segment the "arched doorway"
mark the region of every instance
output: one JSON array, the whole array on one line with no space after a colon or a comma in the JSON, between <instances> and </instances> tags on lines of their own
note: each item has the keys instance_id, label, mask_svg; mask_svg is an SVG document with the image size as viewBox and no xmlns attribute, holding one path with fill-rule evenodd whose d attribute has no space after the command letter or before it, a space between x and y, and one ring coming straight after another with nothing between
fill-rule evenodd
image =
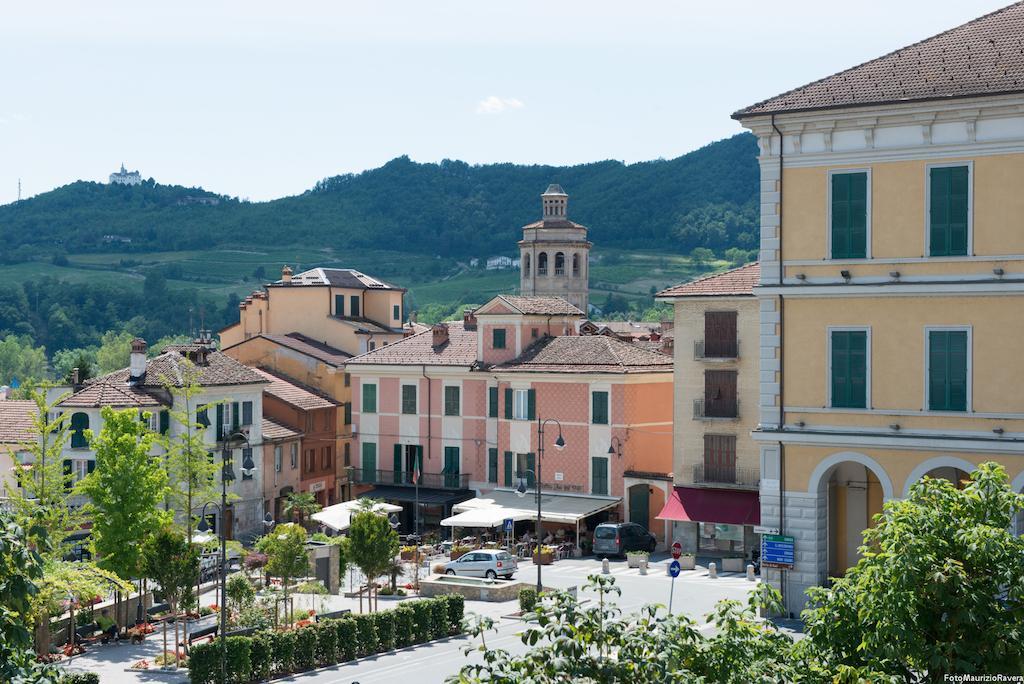
<instances>
[{"instance_id":1,"label":"arched doorway","mask_svg":"<svg viewBox=\"0 0 1024 684\"><path fill-rule=\"evenodd\" d=\"M874 524L874 516L882 512L883 497L881 484L877 476L866 466L853 462L844 462L834 467L827 482L828 510L828 576L833 577L841 576L860 559L858 550L863 540L862 532Z\"/></svg>"},{"instance_id":2,"label":"arched doorway","mask_svg":"<svg viewBox=\"0 0 1024 684\"><path fill-rule=\"evenodd\" d=\"M938 456L919 463L908 476L904 486L903 497L908 496L911 487L925 476L946 479L959 488L963 488L965 480L969 480L969 473L976 469L975 465L963 459L952 456Z\"/></svg>"},{"instance_id":3,"label":"arched doorway","mask_svg":"<svg viewBox=\"0 0 1024 684\"><path fill-rule=\"evenodd\" d=\"M646 529L650 530L650 496L649 485L645 484L637 484L630 487L628 491L629 509L629 514L628 521L641 525Z\"/></svg>"}]
</instances>

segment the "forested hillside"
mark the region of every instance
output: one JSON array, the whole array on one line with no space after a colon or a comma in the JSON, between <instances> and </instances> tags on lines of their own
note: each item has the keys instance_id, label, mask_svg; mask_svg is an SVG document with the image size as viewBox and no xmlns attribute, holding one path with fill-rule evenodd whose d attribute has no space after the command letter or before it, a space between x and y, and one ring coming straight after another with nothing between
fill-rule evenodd
<instances>
[{"instance_id":1,"label":"forested hillside","mask_svg":"<svg viewBox=\"0 0 1024 684\"><path fill-rule=\"evenodd\" d=\"M79 181L21 202L0 207L0 243L5 246L1 257L7 264L59 253L178 250L250 245L385 249L454 257L485 256L494 253L512 253L522 225L539 218L539 195L549 182L561 183L570 194L570 217L591 227L591 240L605 247L661 249L684 254L698 246L720 251L735 245L749 250L756 244L756 147L753 136L744 134L711 144L679 158L630 164L608 161L565 167L500 164L473 166L455 160L423 165L402 156L375 170L325 179L304 194L263 203L248 203L196 189L147 183L135 187ZM216 206L199 202L198 198L217 198Z\"/></svg>"}]
</instances>

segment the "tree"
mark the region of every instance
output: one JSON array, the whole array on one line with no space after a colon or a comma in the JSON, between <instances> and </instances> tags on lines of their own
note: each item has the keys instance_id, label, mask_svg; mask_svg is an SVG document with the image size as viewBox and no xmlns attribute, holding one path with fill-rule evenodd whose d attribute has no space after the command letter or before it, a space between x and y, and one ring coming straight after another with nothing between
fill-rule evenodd
<instances>
[{"instance_id":1,"label":"tree","mask_svg":"<svg viewBox=\"0 0 1024 684\"><path fill-rule=\"evenodd\" d=\"M289 493L282 511L285 516L293 518L297 515L299 524L305 527L306 518L311 515L320 511L322 507L316 500L315 495L309 492L293 492Z\"/></svg>"},{"instance_id":2,"label":"tree","mask_svg":"<svg viewBox=\"0 0 1024 684\"><path fill-rule=\"evenodd\" d=\"M144 574L158 583L173 615L177 617L183 595L199 572L199 556L198 551L183 534L168 526L160 529L146 541L143 551ZM174 644L178 644L178 619L174 620ZM164 651L166 651L166 622L164 628ZM175 646L176 667L178 663L178 650Z\"/></svg>"},{"instance_id":3,"label":"tree","mask_svg":"<svg viewBox=\"0 0 1024 684\"><path fill-rule=\"evenodd\" d=\"M255 600L256 593L251 583L244 573L237 573L230 576L226 584L227 598L231 605L225 608L232 608L235 612L240 613L244 609L252 605Z\"/></svg>"},{"instance_id":4,"label":"tree","mask_svg":"<svg viewBox=\"0 0 1024 684\"><path fill-rule=\"evenodd\" d=\"M308 554L305 547L307 536L306 531L299 525L292 523L280 524L269 534L259 539L256 545L257 550L266 555L268 559L266 570L272 575L281 579L286 607L286 622L290 624L291 616L288 606L288 595L289 585L294 578L304 576L308 573L309 565Z\"/></svg>"},{"instance_id":5,"label":"tree","mask_svg":"<svg viewBox=\"0 0 1024 684\"><path fill-rule=\"evenodd\" d=\"M865 531L860 561L842 577L834 579L830 588L811 589L811 608L803 613L812 654L828 665L873 668L908 681L941 682L947 673L995 673L1024 672L1024 563L1024 540L1011 532L1011 522L1024 508L1024 495L1011 491L1005 471L996 463L984 463L971 474L969 483L961 489L947 480L926 478L915 484L906 499L887 502L874 527Z\"/></svg>"},{"instance_id":6,"label":"tree","mask_svg":"<svg viewBox=\"0 0 1024 684\"><path fill-rule=\"evenodd\" d=\"M354 513L351 518L346 549L346 556L349 561L361 570L372 590L374 579L389 570L399 550L398 536L386 517L366 508L374 504L369 499L364 508Z\"/></svg>"},{"instance_id":7,"label":"tree","mask_svg":"<svg viewBox=\"0 0 1024 684\"><path fill-rule=\"evenodd\" d=\"M130 350L131 342L134 337L132 333L126 331L118 332L112 330L103 334L96 356L97 370L99 374L106 374L127 367L130 360Z\"/></svg>"},{"instance_id":8,"label":"tree","mask_svg":"<svg viewBox=\"0 0 1024 684\"><path fill-rule=\"evenodd\" d=\"M91 544L93 554L97 556L99 566L123 578L141 577L144 567L143 545L150 536L173 520L173 513L158 509L167 492L167 477L159 461L149 455L156 437L146 426L135 409L117 410L105 406L101 412L103 426L98 436L91 430L86 431L90 446L95 452L96 468L78 484L78 490L90 498L89 511L94 513ZM142 416L148 422L148 412Z\"/></svg>"},{"instance_id":9,"label":"tree","mask_svg":"<svg viewBox=\"0 0 1024 684\"><path fill-rule=\"evenodd\" d=\"M697 247L691 251L690 256L693 264L699 266L705 265L714 260L715 256L714 252L710 249L703 247Z\"/></svg>"},{"instance_id":10,"label":"tree","mask_svg":"<svg viewBox=\"0 0 1024 684\"><path fill-rule=\"evenodd\" d=\"M755 251L744 249L737 247L732 247L724 251L725 258L732 266L740 266L756 259L757 255Z\"/></svg>"},{"instance_id":11,"label":"tree","mask_svg":"<svg viewBox=\"0 0 1024 684\"><path fill-rule=\"evenodd\" d=\"M96 349L92 347L72 349L64 349L55 353L52 360L52 365L54 376L63 382L70 383L72 369L79 368L79 381L82 382L96 376Z\"/></svg>"},{"instance_id":12,"label":"tree","mask_svg":"<svg viewBox=\"0 0 1024 684\"><path fill-rule=\"evenodd\" d=\"M34 347L30 337L9 335L0 340L0 384L10 384L16 379L22 383L31 380L44 380L47 376L47 365L45 349L41 347Z\"/></svg>"}]
</instances>

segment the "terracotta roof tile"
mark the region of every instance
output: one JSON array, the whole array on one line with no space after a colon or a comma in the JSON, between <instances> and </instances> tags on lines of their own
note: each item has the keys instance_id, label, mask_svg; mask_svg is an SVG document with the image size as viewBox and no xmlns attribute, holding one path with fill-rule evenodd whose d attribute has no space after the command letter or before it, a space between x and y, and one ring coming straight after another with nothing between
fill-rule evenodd
<instances>
[{"instance_id":1,"label":"terracotta roof tile","mask_svg":"<svg viewBox=\"0 0 1024 684\"><path fill-rule=\"evenodd\" d=\"M560 336L543 338L527 348L521 356L507 363L494 366L493 370L501 372L607 373L672 372L674 360L667 355L641 348L613 337L601 336Z\"/></svg>"},{"instance_id":2,"label":"terracotta roof tile","mask_svg":"<svg viewBox=\"0 0 1024 684\"><path fill-rule=\"evenodd\" d=\"M33 441L35 437L33 432L32 421L36 413L36 405L34 401L22 400L2 400L0 404L0 443L21 444Z\"/></svg>"},{"instance_id":3,"label":"terracotta roof tile","mask_svg":"<svg viewBox=\"0 0 1024 684\"><path fill-rule=\"evenodd\" d=\"M347 365L356 366L366 364L399 365L434 365L471 367L475 364L477 351L477 329L466 330L462 321L447 322L449 340L437 348L433 347L433 335L430 329L410 336L398 341L378 348L351 359Z\"/></svg>"},{"instance_id":4,"label":"terracotta roof tile","mask_svg":"<svg viewBox=\"0 0 1024 684\"><path fill-rule=\"evenodd\" d=\"M124 381L99 381L87 384L84 388L60 402L58 406L65 408L96 408L106 406L118 408L145 407L156 407L164 404L159 399L144 388L129 385ZM154 392L160 388L150 388Z\"/></svg>"},{"instance_id":5,"label":"terracotta roof tile","mask_svg":"<svg viewBox=\"0 0 1024 684\"><path fill-rule=\"evenodd\" d=\"M301 433L290 428L268 417L263 417L261 425L261 431L262 437L266 440L278 440L293 439L302 435Z\"/></svg>"},{"instance_id":6,"label":"terracotta roof tile","mask_svg":"<svg viewBox=\"0 0 1024 684\"><path fill-rule=\"evenodd\" d=\"M915 101L920 101L1024 92L1024 3L1019 2L962 25L862 64L747 107L733 114L737 119L764 114Z\"/></svg>"},{"instance_id":7,"label":"terracotta roof tile","mask_svg":"<svg viewBox=\"0 0 1024 684\"><path fill-rule=\"evenodd\" d=\"M267 394L303 410L311 410L337 407L337 403L306 387L280 376L262 369L252 369L270 383L262 390Z\"/></svg>"},{"instance_id":8,"label":"terracotta roof tile","mask_svg":"<svg viewBox=\"0 0 1024 684\"><path fill-rule=\"evenodd\" d=\"M207 363L202 365L196 364L192 366L198 373L196 380L200 386L217 386L262 383L267 381L252 369L244 365L222 352L210 351L207 355ZM156 389L163 388L165 384L181 386L183 382L185 357L180 353L172 351L157 356L147 360L147 371L134 386L144 389ZM103 383L114 385L127 386L129 378L129 369L125 368L90 380L86 384Z\"/></svg>"},{"instance_id":9,"label":"terracotta roof tile","mask_svg":"<svg viewBox=\"0 0 1024 684\"><path fill-rule=\"evenodd\" d=\"M584 312L561 297L549 296L502 295L497 295L496 297L518 312L525 315L583 315Z\"/></svg>"},{"instance_id":10,"label":"terracotta roof tile","mask_svg":"<svg viewBox=\"0 0 1024 684\"><path fill-rule=\"evenodd\" d=\"M760 276L759 262L755 262L723 272L702 277L687 283L680 284L657 293L657 298L662 298L710 296L741 296L746 295L753 296L753 288L758 284Z\"/></svg>"}]
</instances>

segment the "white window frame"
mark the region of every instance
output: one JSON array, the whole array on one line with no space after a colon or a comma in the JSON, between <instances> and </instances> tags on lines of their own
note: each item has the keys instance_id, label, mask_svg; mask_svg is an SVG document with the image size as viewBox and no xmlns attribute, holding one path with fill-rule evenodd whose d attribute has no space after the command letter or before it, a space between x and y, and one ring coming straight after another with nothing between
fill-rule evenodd
<instances>
[{"instance_id":1,"label":"white window frame","mask_svg":"<svg viewBox=\"0 0 1024 684\"><path fill-rule=\"evenodd\" d=\"M953 260L974 257L973 232L974 160L963 160L963 161L926 164L925 171L924 243L922 253L928 258ZM966 166L968 170L967 233L967 254L962 256L932 256L930 252L930 175L932 169L941 168L961 167Z\"/></svg>"},{"instance_id":2,"label":"white window frame","mask_svg":"<svg viewBox=\"0 0 1024 684\"><path fill-rule=\"evenodd\" d=\"M279 444L274 446L274 468L276 473L280 473L282 469L283 451L283 446Z\"/></svg>"},{"instance_id":3,"label":"white window frame","mask_svg":"<svg viewBox=\"0 0 1024 684\"><path fill-rule=\"evenodd\" d=\"M826 238L826 261L841 261L861 262L872 259L872 178L871 167L857 168L829 169L827 176ZM851 173L866 173L866 244L865 255L864 259L844 257L832 258L832 176L837 175L853 174Z\"/></svg>"},{"instance_id":4,"label":"white window frame","mask_svg":"<svg viewBox=\"0 0 1024 684\"><path fill-rule=\"evenodd\" d=\"M871 326L828 326L826 344L826 363L827 367L826 384L827 408L840 412L861 411L868 411L872 409L872 331ZM832 336L833 332L861 332L866 332L866 360L865 407L859 408L837 407L833 406L832 387Z\"/></svg>"},{"instance_id":5,"label":"white window frame","mask_svg":"<svg viewBox=\"0 0 1024 684\"><path fill-rule=\"evenodd\" d=\"M923 403L922 410L930 414L947 415L955 416L973 413L973 327L969 325L963 326L925 326L924 330L923 389ZM930 333L941 331L959 331L966 332L967 337L966 392L966 400L965 411L945 411L929 409L930 399L929 393L930 361Z\"/></svg>"},{"instance_id":6,"label":"white window frame","mask_svg":"<svg viewBox=\"0 0 1024 684\"><path fill-rule=\"evenodd\" d=\"M513 420L529 420L529 389L513 389L513 409L512 416Z\"/></svg>"},{"instance_id":7,"label":"white window frame","mask_svg":"<svg viewBox=\"0 0 1024 684\"><path fill-rule=\"evenodd\" d=\"M88 475L88 467L89 459L72 459L72 466L73 482L78 482Z\"/></svg>"}]
</instances>

